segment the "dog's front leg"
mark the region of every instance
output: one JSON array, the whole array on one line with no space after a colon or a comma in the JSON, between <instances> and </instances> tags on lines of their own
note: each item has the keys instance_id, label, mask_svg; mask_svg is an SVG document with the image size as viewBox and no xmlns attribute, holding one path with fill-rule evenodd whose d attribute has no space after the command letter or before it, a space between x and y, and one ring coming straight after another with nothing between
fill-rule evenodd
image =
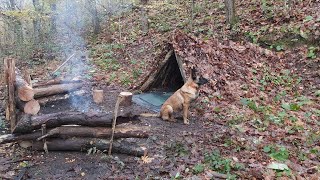
<instances>
[{"instance_id":1,"label":"dog's front leg","mask_svg":"<svg viewBox=\"0 0 320 180\"><path fill-rule=\"evenodd\" d=\"M188 125L189 124L188 115L189 103L184 103L183 106L183 118L184 124Z\"/></svg>"}]
</instances>

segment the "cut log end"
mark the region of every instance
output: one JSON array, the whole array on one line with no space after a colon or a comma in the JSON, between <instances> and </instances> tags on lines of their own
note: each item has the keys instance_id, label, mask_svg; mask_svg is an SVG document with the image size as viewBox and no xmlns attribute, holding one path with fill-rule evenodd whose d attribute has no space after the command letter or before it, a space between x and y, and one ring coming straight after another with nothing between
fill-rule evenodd
<instances>
[{"instance_id":1,"label":"cut log end","mask_svg":"<svg viewBox=\"0 0 320 180\"><path fill-rule=\"evenodd\" d=\"M130 92L121 92L119 96L121 97L120 106L124 106L126 107L132 105L132 98L133 94Z\"/></svg>"},{"instance_id":2,"label":"cut log end","mask_svg":"<svg viewBox=\"0 0 320 180\"><path fill-rule=\"evenodd\" d=\"M38 101L36 100L32 100L28 102L27 102L24 107L24 112L28 114L35 115L40 111L40 105Z\"/></svg>"},{"instance_id":3,"label":"cut log end","mask_svg":"<svg viewBox=\"0 0 320 180\"><path fill-rule=\"evenodd\" d=\"M93 90L92 95L93 93L93 101L97 104L101 104L103 102L104 96L103 90L99 90L95 89L97 90Z\"/></svg>"},{"instance_id":4,"label":"cut log end","mask_svg":"<svg viewBox=\"0 0 320 180\"><path fill-rule=\"evenodd\" d=\"M19 88L18 89L18 97L23 101L28 101L32 100L34 96L34 92L31 86L27 85Z\"/></svg>"}]
</instances>

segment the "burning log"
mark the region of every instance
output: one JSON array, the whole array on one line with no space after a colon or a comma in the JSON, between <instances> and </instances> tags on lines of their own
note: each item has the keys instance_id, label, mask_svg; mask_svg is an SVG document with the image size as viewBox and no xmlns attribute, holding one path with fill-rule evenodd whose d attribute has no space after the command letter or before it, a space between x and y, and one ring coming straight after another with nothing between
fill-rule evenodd
<instances>
[{"instance_id":1,"label":"burning log","mask_svg":"<svg viewBox=\"0 0 320 180\"><path fill-rule=\"evenodd\" d=\"M108 150L109 146L109 141L104 139L86 138L70 138L68 139L47 139L46 142L46 146L49 151L85 151L95 147L96 148L102 151L107 150ZM137 156L142 156L146 150L146 148L142 146L141 146L134 142L130 142L124 139L120 139L114 142L113 143L113 151L119 153ZM36 142L21 142L21 143L30 147L34 150L43 150L44 146L44 143L40 141Z\"/></svg>"},{"instance_id":2,"label":"burning log","mask_svg":"<svg viewBox=\"0 0 320 180\"><path fill-rule=\"evenodd\" d=\"M104 98L103 90L99 90L95 89L97 90L93 90L92 95L93 93L93 101L98 104L102 103Z\"/></svg>"},{"instance_id":3,"label":"burning log","mask_svg":"<svg viewBox=\"0 0 320 180\"><path fill-rule=\"evenodd\" d=\"M79 83L83 82L80 80L66 80L60 77L52 79L51 79L47 81L35 83L33 84L33 88L44 86L56 85L57 84L64 84L75 83Z\"/></svg>"},{"instance_id":4,"label":"burning log","mask_svg":"<svg viewBox=\"0 0 320 180\"><path fill-rule=\"evenodd\" d=\"M34 92L32 87L28 84L26 80L24 80L19 69L17 67L15 70L16 77L15 75L15 86L17 93L18 96L20 100L25 101L29 101L33 99L34 97Z\"/></svg>"},{"instance_id":5,"label":"burning log","mask_svg":"<svg viewBox=\"0 0 320 180\"><path fill-rule=\"evenodd\" d=\"M49 114L32 116L25 114L21 116L18 122L13 131L13 133L28 133L40 128L42 124L46 124L46 128L51 128L58 127L64 125L80 125L94 127L111 127L113 117L112 113L107 113L85 112L72 112L68 111L66 112L61 112ZM138 114L132 114L130 110L125 111L121 111L121 112L117 119L117 124L126 123L131 121L138 120Z\"/></svg>"},{"instance_id":6,"label":"burning log","mask_svg":"<svg viewBox=\"0 0 320 180\"><path fill-rule=\"evenodd\" d=\"M83 83L71 83L69 84L64 84L52 85L47 87L39 88L35 88L34 90L34 94L35 98L44 97L52 95L65 93L73 91L78 89L82 87L83 85Z\"/></svg>"},{"instance_id":7,"label":"burning log","mask_svg":"<svg viewBox=\"0 0 320 180\"><path fill-rule=\"evenodd\" d=\"M56 95L49 96L47 97L37 98L37 100L41 106L43 106L50 102L54 102L62 100L68 99L70 95L66 94L58 94Z\"/></svg>"},{"instance_id":8,"label":"burning log","mask_svg":"<svg viewBox=\"0 0 320 180\"><path fill-rule=\"evenodd\" d=\"M20 101L19 99L16 99L16 103L17 107L25 113L27 114L36 115L40 110L40 105L38 101L33 99L27 102Z\"/></svg>"},{"instance_id":9,"label":"burning log","mask_svg":"<svg viewBox=\"0 0 320 180\"><path fill-rule=\"evenodd\" d=\"M0 135L0 144L9 143L19 141L23 141L30 140L34 141L39 140L50 137L60 137L64 138L69 137L78 137L103 138L107 138L111 136L111 129L103 127L93 127L73 126L63 126L52 129L49 129L44 136L40 130L27 134L20 135L12 134ZM120 127L116 129L114 136L115 139L124 138L147 138L149 135L150 128L145 126L132 126L128 127Z\"/></svg>"}]
</instances>

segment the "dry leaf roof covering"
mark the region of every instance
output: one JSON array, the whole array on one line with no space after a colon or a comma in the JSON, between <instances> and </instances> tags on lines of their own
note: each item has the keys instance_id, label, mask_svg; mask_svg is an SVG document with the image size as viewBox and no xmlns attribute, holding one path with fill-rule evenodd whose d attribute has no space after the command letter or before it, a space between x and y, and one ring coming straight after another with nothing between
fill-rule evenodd
<instances>
[{"instance_id":1,"label":"dry leaf roof covering","mask_svg":"<svg viewBox=\"0 0 320 180\"><path fill-rule=\"evenodd\" d=\"M210 83L202 87L203 91L210 94L215 92L219 92L223 95L240 96L242 95L237 93L236 89L240 89L240 85L248 84L252 80L253 74L253 70L259 71L264 66L276 67L280 68L280 60L273 52L250 43L241 44L233 41L226 41L222 42L216 39L208 41L204 41L195 37L186 34L181 31L177 30L174 33L172 43L176 55L180 56L183 62L183 67L188 76L189 68L194 65L197 67L198 71L210 78Z\"/></svg>"}]
</instances>

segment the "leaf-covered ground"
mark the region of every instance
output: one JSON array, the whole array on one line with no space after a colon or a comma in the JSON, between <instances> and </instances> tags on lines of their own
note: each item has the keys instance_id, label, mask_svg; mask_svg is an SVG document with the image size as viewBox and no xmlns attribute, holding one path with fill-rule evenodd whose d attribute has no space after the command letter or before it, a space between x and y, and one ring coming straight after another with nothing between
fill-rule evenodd
<instances>
[{"instance_id":1,"label":"leaf-covered ground","mask_svg":"<svg viewBox=\"0 0 320 180\"><path fill-rule=\"evenodd\" d=\"M208 47L216 47L208 42L218 40L222 44L227 43L226 39L232 39L240 43L216 49L204 48L206 52L214 50L217 62L209 61L211 69L203 63L197 63L205 74L216 75L210 77L212 82L208 85L204 86L202 95L195 104L193 110L199 119L204 121L203 127L208 127L213 124L218 124L225 127L227 133L217 131L213 136L206 137L204 141L218 141L221 145L217 148L214 143L193 168L193 172L200 176L212 170L235 175L241 169L249 174L257 172L264 178L285 177L290 179L294 177L315 177L319 176L320 134L319 122L320 78L319 69L320 65L319 50L319 33L320 17L317 9L319 1L296 1L290 6L283 1L237 1L238 22L232 28L225 25L224 6L223 1L204 1L196 2L194 11L194 21L191 20L191 3L179 1L153 2L145 6L136 7L136 11L124 14L120 19L116 17L107 32L98 37L96 43L91 50L96 65L108 73L103 73L108 84L119 84L125 87L135 87L157 63L166 42L172 40L172 30L178 28L189 34L197 37L201 42L191 44L198 47L206 43ZM147 9L150 29L148 34L143 34L142 29L141 13L139 8ZM186 54L190 56L189 62L201 57L197 55L196 48L185 47ZM114 40L112 45L122 44L123 48L111 48L107 49L103 39L109 36ZM241 45L246 46L253 46L253 51L242 53ZM271 54L272 58L263 58L260 54ZM261 46L270 50L265 50L257 47L253 43ZM108 61L108 55L114 58L114 62ZM242 41L250 41L253 45L248 45ZM126 63L119 66L113 62ZM179 172L182 177L186 177L183 172ZM111 52L115 55L107 54Z\"/></svg>"}]
</instances>

